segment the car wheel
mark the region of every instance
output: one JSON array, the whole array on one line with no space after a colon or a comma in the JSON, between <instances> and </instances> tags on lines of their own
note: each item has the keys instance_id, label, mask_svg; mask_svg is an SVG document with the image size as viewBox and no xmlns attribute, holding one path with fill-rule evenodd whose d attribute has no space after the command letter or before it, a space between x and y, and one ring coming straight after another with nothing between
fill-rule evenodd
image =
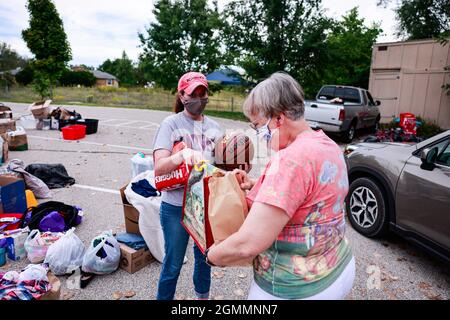
<instances>
[{"instance_id":1,"label":"car wheel","mask_svg":"<svg viewBox=\"0 0 450 320\"><path fill-rule=\"evenodd\" d=\"M370 131L373 133L379 132L378 131L380 128L380 120L378 117L374 125L370 127Z\"/></svg>"},{"instance_id":2,"label":"car wheel","mask_svg":"<svg viewBox=\"0 0 450 320\"><path fill-rule=\"evenodd\" d=\"M351 143L354 138L356 134L356 122L352 122L349 128L343 135L344 142L349 143Z\"/></svg>"},{"instance_id":3,"label":"car wheel","mask_svg":"<svg viewBox=\"0 0 450 320\"><path fill-rule=\"evenodd\" d=\"M369 178L359 178L351 183L346 203L347 216L354 229L365 236L370 237L379 237L383 235L387 232L388 222L388 215L386 210L387 204L387 199L379 185L376 182Z\"/></svg>"}]
</instances>

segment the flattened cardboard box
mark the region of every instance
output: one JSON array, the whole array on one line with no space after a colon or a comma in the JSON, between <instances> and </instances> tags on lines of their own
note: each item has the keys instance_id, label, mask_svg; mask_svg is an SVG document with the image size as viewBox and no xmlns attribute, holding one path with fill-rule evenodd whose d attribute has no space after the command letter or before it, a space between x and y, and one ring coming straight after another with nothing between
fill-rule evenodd
<instances>
[{"instance_id":1,"label":"flattened cardboard box","mask_svg":"<svg viewBox=\"0 0 450 320\"><path fill-rule=\"evenodd\" d=\"M129 203L126 197L124 192L127 186L127 185L120 189L120 192L122 200L124 212L125 225L126 233L140 234L139 225L138 226L139 216L139 211L133 206Z\"/></svg>"},{"instance_id":2,"label":"flattened cardboard box","mask_svg":"<svg viewBox=\"0 0 450 320\"><path fill-rule=\"evenodd\" d=\"M120 243L121 254L121 258L120 262L119 267L124 270L131 274L136 272L144 267L148 265L155 260L148 249L144 249L136 250L127 246L124 244Z\"/></svg>"}]
</instances>

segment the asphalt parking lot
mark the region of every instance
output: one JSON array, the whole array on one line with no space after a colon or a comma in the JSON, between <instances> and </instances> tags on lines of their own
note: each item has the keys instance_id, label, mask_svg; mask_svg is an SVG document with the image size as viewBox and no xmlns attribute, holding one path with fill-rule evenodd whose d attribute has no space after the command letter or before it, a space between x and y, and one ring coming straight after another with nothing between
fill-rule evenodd
<instances>
[{"instance_id":1,"label":"asphalt parking lot","mask_svg":"<svg viewBox=\"0 0 450 320\"><path fill-rule=\"evenodd\" d=\"M170 113L160 111L80 106L64 106L70 110L74 109L85 118L95 118L100 120L98 133L79 141L68 141L62 140L60 131L27 130L29 150L22 152L10 152L10 159L18 158L24 161L26 165L33 163L62 163L70 175L76 179L76 184L68 188L60 189L53 189L53 200L82 207L85 213L83 223L77 228L76 233L87 247L92 238L104 230L111 230L115 232L124 232L123 212L119 189L128 183L131 177L131 165L130 158L139 151L149 154L153 137L160 122ZM352 246L356 262L356 279L352 292L346 299L450 299L450 273L447 267L437 260L417 249L404 240L395 236L379 240L368 239L357 234L348 223L347 236ZM98 276L84 289L77 289L72 286L72 280L62 276L62 299L114 299L113 292L132 290L136 294L129 299L155 299L158 279L161 265L155 262L132 275L120 269L110 275ZM214 268L211 292L211 299L246 299L252 276L252 270L248 268ZM181 299L192 299L194 295L192 280L193 260L192 244L187 253L188 261L182 270L178 284L176 298ZM224 119L215 119L226 129L247 129L248 125L243 122ZM15 117L27 113L28 104L4 103L12 107ZM13 263L9 262L1 270L16 270L26 266L26 261ZM259 168L255 167L252 174L256 176Z\"/></svg>"}]
</instances>

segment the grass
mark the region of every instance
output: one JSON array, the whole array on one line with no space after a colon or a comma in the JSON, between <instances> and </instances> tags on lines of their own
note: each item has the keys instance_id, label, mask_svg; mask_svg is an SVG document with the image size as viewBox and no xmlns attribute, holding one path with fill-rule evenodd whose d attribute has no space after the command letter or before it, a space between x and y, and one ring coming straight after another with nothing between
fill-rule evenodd
<instances>
[{"instance_id":1,"label":"grass","mask_svg":"<svg viewBox=\"0 0 450 320\"><path fill-rule=\"evenodd\" d=\"M170 111L174 100L174 95L170 92L159 89L129 88L114 88L110 87L96 88L58 87L54 89L54 96L52 100L52 105L62 104L69 105L83 105L109 107L131 108ZM247 121L241 110L245 96L229 91L221 91L210 96L205 114L207 115L229 119ZM40 97L32 91L31 87L16 86L6 94L2 89L0 92L0 100L12 102L31 103L40 100Z\"/></svg>"}]
</instances>

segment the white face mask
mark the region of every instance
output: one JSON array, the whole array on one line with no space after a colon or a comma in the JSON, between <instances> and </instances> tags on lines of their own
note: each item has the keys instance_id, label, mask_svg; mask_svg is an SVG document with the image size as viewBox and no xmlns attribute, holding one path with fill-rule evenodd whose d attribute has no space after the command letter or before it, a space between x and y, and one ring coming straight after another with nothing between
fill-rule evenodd
<instances>
[{"instance_id":1,"label":"white face mask","mask_svg":"<svg viewBox=\"0 0 450 320\"><path fill-rule=\"evenodd\" d=\"M269 119L265 125L259 128L255 129L256 130L256 134L258 137L262 137L266 142L269 142L272 138L273 134L278 128L275 129L271 131L268 125L272 119L273 118L269 118Z\"/></svg>"}]
</instances>

